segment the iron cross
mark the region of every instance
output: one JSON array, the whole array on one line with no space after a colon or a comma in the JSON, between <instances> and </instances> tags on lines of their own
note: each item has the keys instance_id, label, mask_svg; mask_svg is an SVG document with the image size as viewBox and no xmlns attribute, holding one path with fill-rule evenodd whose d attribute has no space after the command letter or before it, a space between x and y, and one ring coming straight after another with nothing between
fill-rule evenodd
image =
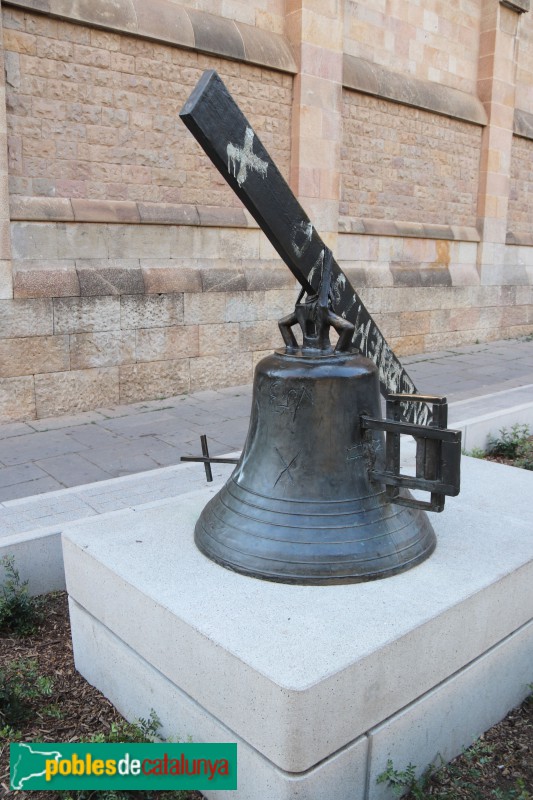
<instances>
[{"instance_id":1,"label":"iron cross","mask_svg":"<svg viewBox=\"0 0 533 800\"><path fill-rule=\"evenodd\" d=\"M306 292L315 293L320 286L321 270L326 250L324 243L246 118L233 99L215 70L209 70L204 73L180 113L180 117L225 179L257 222L283 260ZM335 312L355 325L353 344L378 367L382 394L417 394L415 385L390 347L345 274L333 258L331 283L335 304ZM405 419L420 425L427 424L431 418L431 411L425 403L408 403L405 410Z\"/></svg>"}]
</instances>

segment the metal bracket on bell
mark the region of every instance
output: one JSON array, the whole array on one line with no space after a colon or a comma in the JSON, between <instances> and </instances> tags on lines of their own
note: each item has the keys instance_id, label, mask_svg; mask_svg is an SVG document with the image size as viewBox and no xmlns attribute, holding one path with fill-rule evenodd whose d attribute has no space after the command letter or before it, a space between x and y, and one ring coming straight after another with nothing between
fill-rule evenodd
<instances>
[{"instance_id":1,"label":"metal bracket on bell","mask_svg":"<svg viewBox=\"0 0 533 800\"><path fill-rule=\"evenodd\" d=\"M361 424L364 429L385 431L386 437L386 457L384 470L371 470L369 474L371 478L385 484L387 497L396 504L438 512L444 510L445 496L455 496L460 492L461 432L446 428L448 408L446 398L429 395L411 394L388 394L386 402L387 420L361 416ZM400 438L403 433L412 436L416 442L416 476L403 475L400 471ZM415 402L432 405L432 421L430 425L415 425L402 420L402 404ZM429 502L416 500L410 497L401 496L399 491L403 488L430 491L431 497Z\"/></svg>"}]
</instances>

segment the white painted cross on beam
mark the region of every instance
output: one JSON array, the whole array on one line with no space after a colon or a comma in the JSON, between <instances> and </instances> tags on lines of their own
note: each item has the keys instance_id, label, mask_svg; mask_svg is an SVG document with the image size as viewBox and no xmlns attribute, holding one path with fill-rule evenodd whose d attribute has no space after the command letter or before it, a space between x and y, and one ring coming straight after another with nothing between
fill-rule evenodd
<instances>
[{"instance_id":1,"label":"white painted cross on beam","mask_svg":"<svg viewBox=\"0 0 533 800\"><path fill-rule=\"evenodd\" d=\"M228 172L232 173L236 180L240 188L246 180L249 168L257 172L264 178L267 174L268 164L253 153L253 149L254 131L248 126L245 131L244 146L241 148L231 143L227 144L228 168ZM240 165L238 172L236 170L236 161L239 161Z\"/></svg>"}]
</instances>

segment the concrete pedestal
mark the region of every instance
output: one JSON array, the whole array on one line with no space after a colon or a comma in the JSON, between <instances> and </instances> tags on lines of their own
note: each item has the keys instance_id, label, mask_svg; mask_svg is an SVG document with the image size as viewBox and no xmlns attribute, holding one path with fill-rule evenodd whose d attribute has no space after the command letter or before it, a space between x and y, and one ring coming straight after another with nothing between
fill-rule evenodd
<instances>
[{"instance_id":1,"label":"concrete pedestal","mask_svg":"<svg viewBox=\"0 0 533 800\"><path fill-rule=\"evenodd\" d=\"M415 569L381 581L346 586L304 587L264 582L227 571L205 558L193 545L193 527L201 509L215 490L207 489L172 500L83 521L64 529L63 543L67 586L70 597L75 658L78 669L129 718L147 715L153 707L162 720L165 736L198 741L237 741L239 764L238 800L377 800L391 795L376 779L391 757L397 769L414 762L421 770L439 754L447 761L522 700L533 677L533 473L464 458L462 495L448 502L444 514L431 516L439 540L435 555Z\"/></svg>"}]
</instances>

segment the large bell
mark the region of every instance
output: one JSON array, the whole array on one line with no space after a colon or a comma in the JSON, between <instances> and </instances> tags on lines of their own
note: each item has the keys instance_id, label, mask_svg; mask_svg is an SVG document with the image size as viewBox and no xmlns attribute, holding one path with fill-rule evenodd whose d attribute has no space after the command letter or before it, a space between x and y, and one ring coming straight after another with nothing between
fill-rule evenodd
<instances>
[{"instance_id":1,"label":"large bell","mask_svg":"<svg viewBox=\"0 0 533 800\"><path fill-rule=\"evenodd\" d=\"M363 581L389 576L417 565L431 554L437 542L425 512L388 501L385 487L369 477L369 470L380 470L385 456L383 432L362 429L359 416L381 417L377 369L372 362L349 349L353 327L333 314L330 301L320 302L316 295L297 305L294 313L279 324L288 347L263 359L256 367L250 426L245 446L235 471L220 492L206 505L195 528L195 543L205 555L228 569L263 579L302 584L320 584ZM340 340L334 352L323 324L324 320L340 332ZM299 348L290 328L296 320L303 328L303 345Z\"/></svg>"}]
</instances>

